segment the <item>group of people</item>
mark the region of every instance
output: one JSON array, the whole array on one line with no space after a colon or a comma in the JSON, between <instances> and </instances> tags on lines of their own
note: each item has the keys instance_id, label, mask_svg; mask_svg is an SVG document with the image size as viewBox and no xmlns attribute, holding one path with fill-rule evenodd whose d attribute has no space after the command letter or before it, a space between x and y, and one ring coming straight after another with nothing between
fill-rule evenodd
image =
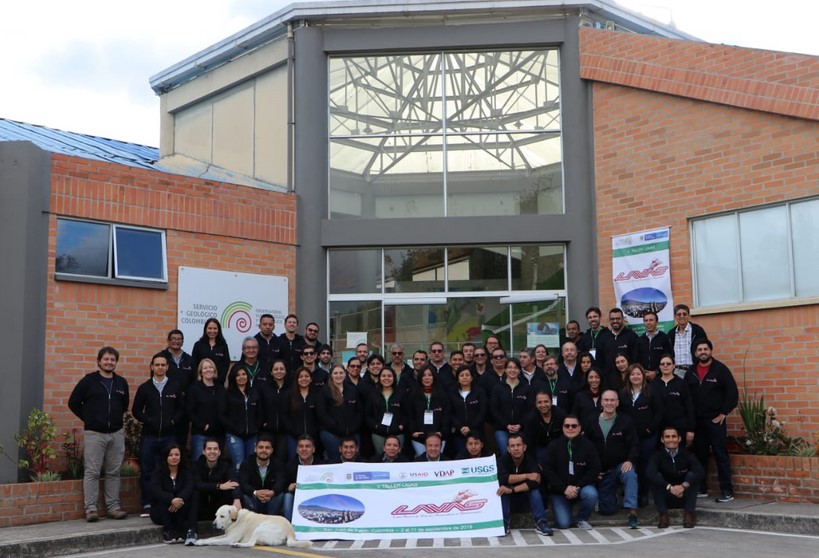
<instances>
[{"instance_id":1,"label":"group of people","mask_svg":"<svg viewBox=\"0 0 819 558\"><path fill-rule=\"evenodd\" d=\"M636 509L646 504L650 493L660 514L660 527L668 527L668 506L685 507L684 525L694 527L696 499L704 493L709 451L715 454L721 491L718 501L733 500L725 418L737 404L737 388L729 369L711 356L712 345L702 328L688 321L689 309L680 304L675 309L676 328L667 334L657 330L657 314L648 311L643 318L646 332L641 337L625 326L621 309L609 311L610 328L602 327L600 308L587 310L588 330L581 332L578 322L570 321L558 355L550 355L546 346L519 349L517 356L509 356L497 336L489 336L482 345L467 343L446 354L444 342L436 341L408 358L400 344L391 344L387 358L360 344L346 363L334 362L332 347L319 341L319 324L309 323L301 336L296 315L286 316L284 333L276 337L274 316L266 314L260 317L258 334L243 339L241 358L233 363L218 320L209 318L190 355L182 351L183 333L174 329L167 335L167 347L151 357L150 378L138 387L130 411L142 424L140 451L143 513L164 527L166 541L194 544L196 520L211 517L218 506L227 503L291 518L298 467L325 462L439 460L497 455L499 486L506 527L515 498L527 498L538 533L550 535L543 495L547 495L557 528L588 527L591 513L612 514L617 510L617 485L622 483L630 527L638 528ZM129 407L129 386L115 371L120 354L109 346L98 352L98 370L82 379L72 393L68 406L85 424L85 519L97 522L98 480L104 470L106 508L113 519L127 516L120 506L118 473L124 450L122 417ZM572 518L572 503L580 503L576 517Z\"/></svg>"}]
</instances>

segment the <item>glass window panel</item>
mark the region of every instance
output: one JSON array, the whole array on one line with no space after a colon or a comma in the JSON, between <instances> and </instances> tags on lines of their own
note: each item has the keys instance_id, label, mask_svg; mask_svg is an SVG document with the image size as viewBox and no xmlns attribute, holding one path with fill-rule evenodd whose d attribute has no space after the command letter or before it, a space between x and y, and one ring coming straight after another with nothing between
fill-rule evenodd
<instances>
[{"instance_id":1,"label":"glass window panel","mask_svg":"<svg viewBox=\"0 0 819 558\"><path fill-rule=\"evenodd\" d=\"M743 301L755 301L787 298L791 296L790 267L787 224L787 208L785 205L739 213L743 290Z\"/></svg>"},{"instance_id":2,"label":"glass window panel","mask_svg":"<svg viewBox=\"0 0 819 558\"><path fill-rule=\"evenodd\" d=\"M738 265L739 243L737 238L736 215L727 215L695 221L693 225L696 280L698 304L703 306L740 303L740 293L738 279Z\"/></svg>"},{"instance_id":3,"label":"glass window panel","mask_svg":"<svg viewBox=\"0 0 819 558\"><path fill-rule=\"evenodd\" d=\"M416 305L385 305L384 313L385 319L385 336L387 343L396 342L402 343L406 357L411 358L413 352L420 349L428 352L430 343L434 341L441 341L445 343L445 349L449 350L447 342L447 305L439 304L420 304Z\"/></svg>"},{"instance_id":4,"label":"glass window panel","mask_svg":"<svg viewBox=\"0 0 819 558\"><path fill-rule=\"evenodd\" d=\"M446 117L447 129L454 132L467 132L491 130L506 130L516 132L522 130L560 130L558 50L540 51L472 52L446 54Z\"/></svg>"},{"instance_id":5,"label":"glass window panel","mask_svg":"<svg viewBox=\"0 0 819 558\"><path fill-rule=\"evenodd\" d=\"M814 296L819 295L819 199L791 204L791 226L796 294L797 297Z\"/></svg>"},{"instance_id":6,"label":"glass window panel","mask_svg":"<svg viewBox=\"0 0 819 558\"><path fill-rule=\"evenodd\" d=\"M58 273L104 277L109 277L110 230L110 226L106 224L94 223L62 219L57 219L57 230L55 270Z\"/></svg>"},{"instance_id":7,"label":"glass window panel","mask_svg":"<svg viewBox=\"0 0 819 558\"><path fill-rule=\"evenodd\" d=\"M355 347L348 346L348 333L364 332L371 352L379 351L382 342L381 301L344 301L344 302L329 302L330 334L330 344L334 347L336 360L343 361L345 365L348 359L355 355Z\"/></svg>"},{"instance_id":8,"label":"glass window panel","mask_svg":"<svg viewBox=\"0 0 819 558\"><path fill-rule=\"evenodd\" d=\"M395 293L444 292L444 248L428 248L422 247L420 248L407 248L389 249L384 251L385 293Z\"/></svg>"},{"instance_id":9,"label":"glass window panel","mask_svg":"<svg viewBox=\"0 0 819 558\"><path fill-rule=\"evenodd\" d=\"M370 135L440 132L442 116L441 54L402 54L385 56L332 58L330 62L330 136L349 135Z\"/></svg>"},{"instance_id":10,"label":"glass window panel","mask_svg":"<svg viewBox=\"0 0 819 558\"><path fill-rule=\"evenodd\" d=\"M448 290L451 292L508 290L508 265L507 246L493 248L452 247L448 249Z\"/></svg>"},{"instance_id":11,"label":"glass window panel","mask_svg":"<svg viewBox=\"0 0 819 558\"><path fill-rule=\"evenodd\" d=\"M551 354L558 354L560 343L560 332L562 325L566 323L565 306L565 297L560 297L555 300L551 300L512 304L512 327L513 353L517 353L521 349L527 347L532 348L539 344L545 345Z\"/></svg>"},{"instance_id":12,"label":"glass window panel","mask_svg":"<svg viewBox=\"0 0 819 558\"><path fill-rule=\"evenodd\" d=\"M440 137L419 136L415 137L401 136L384 138L356 138L333 140L330 147L330 211L333 218L355 217L368 218L439 217L444 215L443 204L443 158Z\"/></svg>"},{"instance_id":13,"label":"glass window panel","mask_svg":"<svg viewBox=\"0 0 819 558\"><path fill-rule=\"evenodd\" d=\"M165 261L164 236L162 232L127 228L115 226L114 232L115 242L114 248L116 277L166 280Z\"/></svg>"},{"instance_id":14,"label":"glass window panel","mask_svg":"<svg viewBox=\"0 0 819 558\"><path fill-rule=\"evenodd\" d=\"M561 144L559 134L508 134L458 135L447 136L447 175L448 215L455 216L544 214L557 214L563 211Z\"/></svg>"},{"instance_id":15,"label":"glass window panel","mask_svg":"<svg viewBox=\"0 0 819 558\"><path fill-rule=\"evenodd\" d=\"M381 265L382 259L381 250L334 250L329 252L329 282L331 294L368 293L381 293Z\"/></svg>"},{"instance_id":16,"label":"glass window panel","mask_svg":"<svg viewBox=\"0 0 819 558\"><path fill-rule=\"evenodd\" d=\"M562 290L566 288L564 261L564 247L560 245L530 245L530 246L511 247L512 289L520 291L543 290Z\"/></svg>"}]
</instances>

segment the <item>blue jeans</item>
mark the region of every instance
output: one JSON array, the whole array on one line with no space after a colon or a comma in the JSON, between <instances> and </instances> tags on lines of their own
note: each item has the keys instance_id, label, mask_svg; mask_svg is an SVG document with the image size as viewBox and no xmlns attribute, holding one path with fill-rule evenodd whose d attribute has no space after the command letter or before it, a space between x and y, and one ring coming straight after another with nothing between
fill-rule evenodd
<instances>
[{"instance_id":1,"label":"blue jeans","mask_svg":"<svg viewBox=\"0 0 819 558\"><path fill-rule=\"evenodd\" d=\"M578 498L574 500L569 500L563 495L558 495L554 494L550 496L551 507L554 518L555 526L560 529L568 529L577 521L584 521L588 522L594 509L598 502L598 493L595 485L587 485L581 489ZM579 502L579 508L575 522L572 518L572 507L575 502Z\"/></svg>"},{"instance_id":2,"label":"blue jeans","mask_svg":"<svg viewBox=\"0 0 819 558\"><path fill-rule=\"evenodd\" d=\"M423 443L412 440L412 446L414 450L416 457L421 455L425 453L425 446ZM442 441L441 451L442 455L446 447L446 441Z\"/></svg>"},{"instance_id":3,"label":"blue jeans","mask_svg":"<svg viewBox=\"0 0 819 558\"><path fill-rule=\"evenodd\" d=\"M337 436L326 430L322 430L320 433L320 438L324 446L328 462L338 461L340 457L339 447L341 443L342 437ZM356 441L357 444L360 448L360 439L358 434L352 436Z\"/></svg>"},{"instance_id":4,"label":"blue jeans","mask_svg":"<svg viewBox=\"0 0 819 558\"><path fill-rule=\"evenodd\" d=\"M140 465L141 503L143 507L150 505L152 500L151 493L151 477L153 472L158 466L161 458L161 454L166 446L177 443L176 436L168 436L162 437L147 435L143 435L140 440Z\"/></svg>"},{"instance_id":5,"label":"blue jeans","mask_svg":"<svg viewBox=\"0 0 819 558\"><path fill-rule=\"evenodd\" d=\"M241 498L243 508L265 515L281 515L284 494L281 493L276 495L267 502L262 502L254 496L243 494Z\"/></svg>"},{"instance_id":6,"label":"blue jeans","mask_svg":"<svg viewBox=\"0 0 819 558\"><path fill-rule=\"evenodd\" d=\"M257 436L255 434L246 438L242 438L232 434L226 434L226 446L230 457L237 472L242 462L249 456L254 455Z\"/></svg>"},{"instance_id":7,"label":"blue jeans","mask_svg":"<svg viewBox=\"0 0 819 558\"><path fill-rule=\"evenodd\" d=\"M602 477L598 482L599 501L598 506L600 515L613 515L617 509L617 502L616 489L618 481L623 485L624 491L624 502L623 507L627 509L637 509L638 505L638 479L636 471L634 467L624 474L621 470L623 465L622 463L605 472Z\"/></svg>"},{"instance_id":8,"label":"blue jeans","mask_svg":"<svg viewBox=\"0 0 819 558\"><path fill-rule=\"evenodd\" d=\"M509 434L509 432L505 430L495 430L494 437L498 452L498 456L502 456L507 453L507 449Z\"/></svg>"},{"instance_id":9,"label":"blue jeans","mask_svg":"<svg viewBox=\"0 0 819 558\"><path fill-rule=\"evenodd\" d=\"M282 514L288 521L292 521L293 510L294 506L294 494L292 493L288 492L281 495L282 497Z\"/></svg>"},{"instance_id":10,"label":"blue jeans","mask_svg":"<svg viewBox=\"0 0 819 558\"><path fill-rule=\"evenodd\" d=\"M545 514L545 507L542 496L539 489L535 489L524 493L517 493L517 497L527 497L535 523L546 519ZM501 501L504 525L508 526L510 521L512 498L516 495L512 494L505 494L501 496Z\"/></svg>"}]
</instances>

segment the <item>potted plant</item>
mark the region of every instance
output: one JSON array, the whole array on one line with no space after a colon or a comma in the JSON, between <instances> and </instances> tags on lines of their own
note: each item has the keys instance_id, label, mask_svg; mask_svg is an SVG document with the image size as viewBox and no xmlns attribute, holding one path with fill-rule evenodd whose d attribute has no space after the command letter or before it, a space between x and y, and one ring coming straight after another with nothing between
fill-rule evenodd
<instances>
[{"instance_id":1,"label":"potted plant","mask_svg":"<svg viewBox=\"0 0 819 558\"><path fill-rule=\"evenodd\" d=\"M30 480L37 482L44 482L60 480L60 474L50 470L51 461L55 459L56 455L53 445L56 435L56 429L53 419L46 413L34 407L29 415L26 426L19 434L15 434L14 438L20 448L24 450L28 458L19 461L18 466L22 469L29 469Z\"/></svg>"},{"instance_id":2,"label":"potted plant","mask_svg":"<svg viewBox=\"0 0 819 558\"><path fill-rule=\"evenodd\" d=\"M142 429L142 423L137 420L130 412L126 412L124 417L125 453L125 461L138 470L139 464L140 448L140 444Z\"/></svg>"}]
</instances>

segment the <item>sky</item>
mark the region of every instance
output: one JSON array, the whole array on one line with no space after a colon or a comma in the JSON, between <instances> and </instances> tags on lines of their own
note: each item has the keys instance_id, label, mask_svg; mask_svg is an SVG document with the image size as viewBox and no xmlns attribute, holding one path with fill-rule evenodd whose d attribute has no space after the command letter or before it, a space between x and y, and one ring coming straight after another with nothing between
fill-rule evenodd
<instances>
[{"instance_id":1,"label":"sky","mask_svg":"<svg viewBox=\"0 0 819 558\"><path fill-rule=\"evenodd\" d=\"M66 130L154 146L159 144L159 101L148 84L149 77L292 3L284 0L143 0L135 3L106 0L33 0L9 1L3 6L0 26L0 117ZM679 30L713 43L819 55L816 26L819 21L819 0L619 0L620 4L665 23L673 22Z\"/></svg>"}]
</instances>

